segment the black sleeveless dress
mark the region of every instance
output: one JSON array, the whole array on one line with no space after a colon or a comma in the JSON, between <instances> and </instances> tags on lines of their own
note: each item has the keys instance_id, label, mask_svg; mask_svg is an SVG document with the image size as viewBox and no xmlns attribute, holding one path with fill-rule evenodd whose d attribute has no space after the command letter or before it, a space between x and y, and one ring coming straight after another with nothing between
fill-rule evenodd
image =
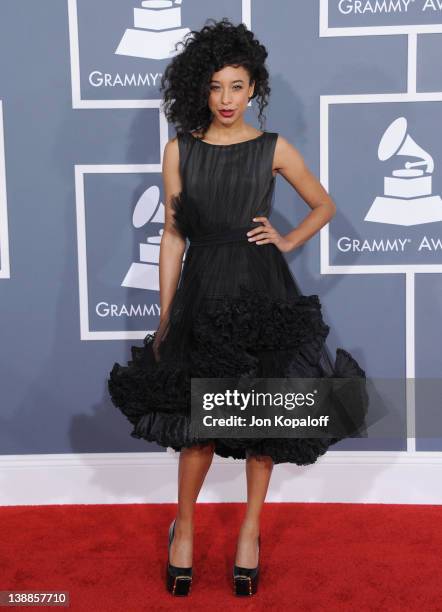
<instances>
[{"instance_id":1,"label":"black sleeveless dress","mask_svg":"<svg viewBox=\"0 0 442 612\"><path fill-rule=\"evenodd\" d=\"M334 364L325 342L330 327L323 322L318 295L302 295L283 255L274 244L258 245L247 240L246 232L262 224L251 220L257 216L270 216L275 184L272 167L278 133L265 132L253 139L229 145L216 145L201 141L190 133L178 134L182 191L171 199L175 226L189 241L179 283L168 314L153 334L147 334L141 346L131 346L132 360L124 366L114 363L108 382L111 399L133 425L131 436L177 450L209 440L192 438L190 426L190 377L235 378L242 375L271 378L332 376L365 378L365 372L348 352L341 348L337 349ZM314 463L338 438L311 438L225 439L215 438L215 454L242 460L248 455L269 455L275 463L287 462L303 465ZM361 423L367 411L367 397L363 394L342 407Z\"/></svg>"}]
</instances>

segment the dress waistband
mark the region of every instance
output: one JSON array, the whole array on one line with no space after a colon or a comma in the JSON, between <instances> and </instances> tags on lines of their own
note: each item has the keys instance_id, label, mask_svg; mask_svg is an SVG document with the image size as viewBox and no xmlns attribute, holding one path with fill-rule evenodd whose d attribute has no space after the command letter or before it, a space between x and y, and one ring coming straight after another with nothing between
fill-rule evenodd
<instances>
[{"instance_id":1,"label":"dress waistband","mask_svg":"<svg viewBox=\"0 0 442 612\"><path fill-rule=\"evenodd\" d=\"M190 246L205 246L218 245L235 242L245 242L249 244L255 244L252 242L248 242L247 232L254 228L254 226L244 226L242 227L231 228L225 231L196 236L190 239Z\"/></svg>"}]
</instances>

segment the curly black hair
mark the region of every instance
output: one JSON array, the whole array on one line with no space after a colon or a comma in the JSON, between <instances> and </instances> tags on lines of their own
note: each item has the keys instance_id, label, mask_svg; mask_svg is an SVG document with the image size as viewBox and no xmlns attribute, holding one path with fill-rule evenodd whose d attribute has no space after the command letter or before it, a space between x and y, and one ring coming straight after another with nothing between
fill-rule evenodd
<instances>
[{"instance_id":1,"label":"curly black hair","mask_svg":"<svg viewBox=\"0 0 442 612\"><path fill-rule=\"evenodd\" d=\"M169 122L174 123L178 133L199 129L203 138L212 120L213 115L208 105L211 78L213 73L228 65L244 67L249 73L251 82L255 83L254 92L251 98L256 98L259 106L259 119L261 130L265 121L264 109L268 104L268 98L271 90L269 86L269 74L265 64L268 53L266 49L243 23L236 26L226 17L218 21L209 18L200 31L190 31L183 40L175 44L175 51L179 50L179 44L184 48L176 55L167 66L161 79L160 91L164 91L162 108Z\"/></svg>"}]
</instances>

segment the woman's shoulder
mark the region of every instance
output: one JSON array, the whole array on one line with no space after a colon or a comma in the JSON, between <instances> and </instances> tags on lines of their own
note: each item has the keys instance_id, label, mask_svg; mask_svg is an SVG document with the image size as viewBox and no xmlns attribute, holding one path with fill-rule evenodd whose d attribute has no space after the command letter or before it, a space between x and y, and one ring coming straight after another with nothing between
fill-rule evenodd
<instances>
[{"instance_id":1,"label":"woman's shoulder","mask_svg":"<svg viewBox=\"0 0 442 612\"><path fill-rule=\"evenodd\" d=\"M277 141L280 137L279 133L274 131L267 131L266 129L265 133L267 136L268 137L275 141Z\"/></svg>"},{"instance_id":2,"label":"woman's shoulder","mask_svg":"<svg viewBox=\"0 0 442 612\"><path fill-rule=\"evenodd\" d=\"M176 132L175 136L169 139L166 144L165 151L166 154L172 151L177 154L185 149L191 140L192 138L189 132Z\"/></svg>"},{"instance_id":3,"label":"woman's shoulder","mask_svg":"<svg viewBox=\"0 0 442 612\"><path fill-rule=\"evenodd\" d=\"M196 131L183 131L185 130L177 132L175 138L177 142L182 142L191 141L192 137L195 140L198 134Z\"/></svg>"}]
</instances>

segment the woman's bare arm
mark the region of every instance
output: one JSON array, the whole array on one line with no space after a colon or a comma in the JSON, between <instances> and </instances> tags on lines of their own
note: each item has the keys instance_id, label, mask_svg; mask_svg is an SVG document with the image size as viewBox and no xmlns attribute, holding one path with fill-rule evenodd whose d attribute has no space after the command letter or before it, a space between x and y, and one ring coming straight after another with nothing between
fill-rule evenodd
<instances>
[{"instance_id":1,"label":"woman's bare arm","mask_svg":"<svg viewBox=\"0 0 442 612\"><path fill-rule=\"evenodd\" d=\"M182 185L179 167L179 148L176 136L166 144L163 157L162 174L165 198L165 224L160 245L159 268L160 278L160 321L165 321L168 316L170 306L176 292L181 272L182 261L186 243L185 239L181 236L174 226L171 204L172 197L181 191Z\"/></svg>"},{"instance_id":2,"label":"woman's bare arm","mask_svg":"<svg viewBox=\"0 0 442 612\"><path fill-rule=\"evenodd\" d=\"M297 149L290 144L285 138L279 135L275 149L273 169L278 171L294 188L312 210L295 229L284 236L293 249L301 245L320 230L336 213L336 206L332 199L320 182L307 167L302 156Z\"/></svg>"}]
</instances>

